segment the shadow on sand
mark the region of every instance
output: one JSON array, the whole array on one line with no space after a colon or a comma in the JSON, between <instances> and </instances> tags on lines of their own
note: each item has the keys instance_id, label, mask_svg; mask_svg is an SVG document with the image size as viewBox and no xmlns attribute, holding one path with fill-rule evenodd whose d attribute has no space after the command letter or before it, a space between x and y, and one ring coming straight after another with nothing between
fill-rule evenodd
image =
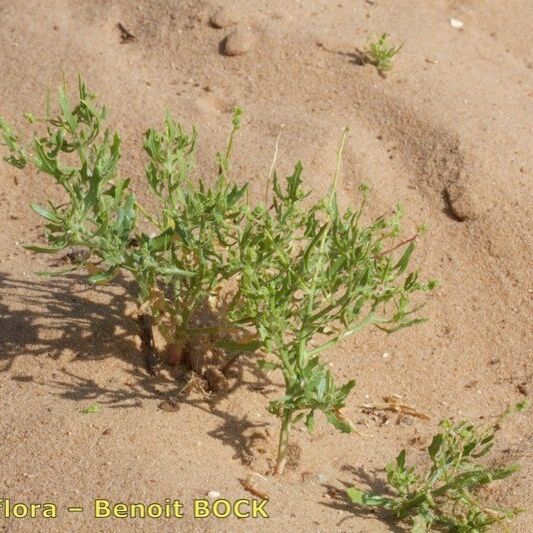
<instances>
[{"instance_id":1,"label":"shadow on sand","mask_svg":"<svg viewBox=\"0 0 533 533\"><path fill-rule=\"evenodd\" d=\"M221 424L209 434L235 449L237 455L244 463L251 453L245 434L248 430L261 428L264 424L251 423L246 416L237 417L218 408L218 396L206 396L198 398L180 397L186 372L166 367L155 377L145 370L142 354L136 342L137 322L128 312L134 299L134 283L118 277L112 286L94 286L87 283L82 276L74 275L49 279L17 278L0 272L0 372L5 372L10 379L30 385L33 380L31 375L16 374L13 367L16 359L23 357L43 357L58 358L67 351L78 361L97 361L112 357L129 363L123 378L107 387L88 377L77 375L63 362L48 385L62 398L80 402L95 401L110 408L140 408L145 400L176 400L177 410L181 404L189 405L221 420ZM241 387L267 395L277 389L257 366L253 354L242 354L228 372L231 394Z\"/></svg>"}]
</instances>

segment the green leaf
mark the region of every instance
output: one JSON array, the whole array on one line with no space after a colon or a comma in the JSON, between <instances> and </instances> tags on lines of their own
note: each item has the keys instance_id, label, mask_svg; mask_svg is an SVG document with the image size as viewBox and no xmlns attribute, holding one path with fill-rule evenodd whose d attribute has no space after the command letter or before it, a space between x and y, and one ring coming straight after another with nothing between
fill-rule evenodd
<instances>
[{"instance_id":1,"label":"green leaf","mask_svg":"<svg viewBox=\"0 0 533 533\"><path fill-rule=\"evenodd\" d=\"M327 420L337 429L344 433L352 433L353 429L350 423L337 417L334 413L327 413L326 416Z\"/></svg>"},{"instance_id":2,"label":"green leaf","mask_svg":"<svg viewBox=\"0 0 533 533\"><path fill-rule=\"evenodd\" d=\"M62 221L55 213L44 208L36 204L31 204L31 208L38 214L44 218L56 224L60 224Z\"/></svg>"},{"instance_id":3,"label":"green leaf","mask_svg":"<svg viewBox=\"0 0 533 533\"><path fill-rule=\"evenodd\" d=\"M403 322L402 322L396 326L391 328L387 328L379 325L377 323L376 325L379 329L389 334L394 333L402 329L409 327L413 325L422 323L427 321L427 319L425 318L418 318L410 320Z\"/></svg>"},{"instance_id":4,"label":"green leaf","mask_svg":"<svg viewBox=\"0 0 533 533\"><path fill-rule=\"evenodd\" d=\"M68 268L55 271L39 271L35 273L38 275L44 277L57 277L80 269L82 265L75 265L73 266Z\"/></svg>"},{"instance_id":5,"label":"green leaf","mask_svg":"<svg viewBox=\"0 0 533 533\"><path fill-rule=\"evenodd\" d=\"M94 284L105 284L110 281L117 275L118 271L117 267L112 267L105 271L89 276L88 281Z\"/></svg>"},{"instance_id":6,"label":"green leaf","mask_svg":"<svg viewBox=\"0 0 533 533\"><path fill-rule=\"evenodd\" d=\"M93 404L89 406L83 409L82 408L82 413L87 414L91 414L100 412L100 407L97 405L99 404Z\"/></svg>"},{"instance_id":7,"label":"green leaf","mask_svg":"<svg viewBox=\"0 0 533 533\"><path fill-rule=\"evenodd\" d=\"M405 450L402 450L399 454L396 459L396 463L399 468L403 469L405 468L406 452Z\"/></svg>"},{"instance_id":8,"label":"green leaf","mask_svg":"<svg viewBox=\"0 0 533 533\"><path fill-rule=\"evenodd\" d=\"M136 204L134 195L130 194L127 199L123 207L118 210L118 218L116 224L120 235L124 237L128 235L133 228L135 223L136 215Z\"/></svg>"},{"instance_id":9,"label":"green leaf","mask_svg":"<svg viewBox=\"0 0 533 533\"><path fill-rule=\"evenodd\" d=\"M338 394L339 399L344 400L349 394L356 385L356 380L351 380L346 383L339 389Z\"/></svg>"},{"instance_id":10,"label":"green leaf","mask_svg":"<svg viewBox=\"0 0 533 533\"><path fill-rule=\"evenodd\" d=\"M187 271L177 267L159 267L158 270L161 274L166 275L175 275L185 277L194 277L198 274L192 271Z\"/></svg>"},{"instance_id":11,"label":"green leaf","mask_svg":"<svg viewBox=\"0 0 533 533\"><path fill-rule=\"evenodd\" d=\"M399 275L404 272L407 267L409 263L410 258L414 250L415 246L414 242L411 242L406 249L404 253L400 259L394 267L395 271L396 269Z\"/></svg>"},{"instance_id":12,"label":"green leaf","mask_svg":"<svg viewBox=\"0 0 533 533\"><path fill-rule=\"evenodd\" d=\"M47 154L43 145L42 142L35 138L34 143L34 147L36 158L36 165L38 169L44 172L53 176L57 179L61 179L63 176L63 171L59 168L58 163L56 158L51 156Z\"/></svg>"},{"instance_id":13,"label":"green leaf","mask_svg":"<svg viewBox=\"0 0 533 533\"><path fill-rule=\"evenodd\" d=\"M245 343L241 343L237 341L222 339L216 342L217 346L223 349L231 351L242 351L253 352L255 351L263 346L263 342L259 340Z\"/></svg>"},{"instance_id":14,"label":"green leaf","mask_svg":"<svg viewBox=\"0 0 533 533\"><path fill-rule=\"evenodd\" d=\"M149 244L150 250L153 252L158 252L166 250L169 246L172 241L173 230L172 226L157 236L150 239Z\"/></svg>"},{"instance_id":15,"label":"green leaf","mask_svg":"<svg viewBox=\"0 0 533 533\"><path fill-rule=\"evenodd\" d=\"M295 416L292 420L292 424L296 424L297 423L301 420L302 420L305 415L304 413L299 413L299 414Z\"/></svg>"},{"instance_id":16,"label":"green leaf","mask_svg":"<svg viewBox=\"0 0 533 533\"><path fill-rule=\"evenodd\" d=\"M314 430L315 424L314 414L314 410L313 410L307 415L305 424L307 428L308 432L312 432Z\"/></svg>"},{"instance_id":17,"label":"green leaf","mask_svg":"<svg viewBox=\"0 0 533 533\"><path fill-rule=\"evenodd\" d=\"M324 397L324 394L326 390L327 379L327 375L323 374L320 379L320 380L316 389L317 398L319 402L323 402L322 401Z\"/></svg>"},{"instance_id":18,"label":"green leaf","mask_svg":"<svg viewBox=\"0 0 533 533\"><path fill-rule=\"evenodd\" d=\"M41 253L56 253L66 247L65 245L59 246L51 246L49 247L37 245L23 245L24 248L34 252Z\"/></svg>"},{"instance_id":19,"label":"green leaf","mask_svg":"<svg viewBox=\"0 0 533 533\"><path fill-rule=\"evenodd\" d=\"M443 434L438 434L433 437L433 438L431 443L428 449L428 452L432 460L434 460L442 445L444 437Z\"/></svg>"},{"instance_id":20,"label":"green leaf","mask_svg":"<svg viewBox=\"0 0 533 533\"><path fill-rule=\"evenodd\" d=\"M372 507L386 507L393 503L392 499L375 494L366 492L356 488L352 487L347 489L347 494L350 499L354 503L358 505Z\"/></svg>"},{"instance_id":21,"label":"green leaf","mask_svg":"<svg viewBox=\"0 0 533 533\"><path fill-rule=\"evenodd\" d=\"M64 88L60 88L59 93L59 103L65 120L69 127L71 133L77 130L77 122L71 112L70 103L66 94Z\"/></svg>"},{"instance_id":22,"label":"green leaf","mask_svg":"<svg viewBox=\"0 0 533 533\"><path fill-rule=\"evenodd\" d=\"M263 359L259 359L257 362L258 366L264 371L269 371L281 368L279 364L267 361Z\"/></svg>"}]
</instances>

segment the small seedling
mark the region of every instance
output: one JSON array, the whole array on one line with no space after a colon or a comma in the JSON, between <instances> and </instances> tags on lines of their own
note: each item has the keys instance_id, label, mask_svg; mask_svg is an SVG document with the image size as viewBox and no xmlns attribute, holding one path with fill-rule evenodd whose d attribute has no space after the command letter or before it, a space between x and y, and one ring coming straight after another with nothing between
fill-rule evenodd
<instances>
[{"instance_id":1,"label":"small seedling","mask_svg":"<svg viewBox=\"0 0 533 533\"><path fill-rule=\"evenodd\" d=\"M364 51L368 62L375 66L378 72L382 75L386 72L391 70L393 66L393 59L400 51L404 44L395 47L388 43L389 33L383 33L380 37L375 40L368 43Z\"/></svg>"},{"instance_id":2,"label":"small seedling","mask_svg":"<svg viewBox=\"0 0 533 533\"><path fill-rule=\"evenodd\" d=\"M435 435L428 449L431 466L424 474L414 467L406 467L406 451L402 450L394 462L386 467L387 479L395 495L381 495L366 492L356 488L348 488L348 496L358 506L383 508L392 513L398 520L411 522L411 533L419 533L444 529L451 532L478 533L486 531L494 524L503 525L522 510L517 508L498 508L487 505L477 493L480 488L496 480L504 479L519 470L517 465L489 467L477 461L491 450L496 432L502 419L512 412L524 409L527 405L523 403L503 413L496 425L478 426L464 421L457 423L447 420L440 422L442 432Z\"/></svg>"},{"instance_id":3,"label":"small seedling","mask_svg":"<svg viewBox=\"0 0 533 533\"><path fill-rule=\"evenodd\" d=\"M91 414L100 412L100 407L97 405L99 404L93 404L83 409L82 412L84 414Z\"/></svg>"}]
</instances>

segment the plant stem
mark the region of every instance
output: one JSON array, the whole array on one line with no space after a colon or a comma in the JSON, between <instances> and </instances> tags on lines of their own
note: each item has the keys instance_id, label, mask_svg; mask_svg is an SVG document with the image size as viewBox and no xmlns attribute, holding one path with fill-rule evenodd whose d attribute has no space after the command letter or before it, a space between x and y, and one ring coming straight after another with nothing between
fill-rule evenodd
<instances>
[{"instance_id":1,"label":"plant stem","mask_svg":"<svg viewBox=\"0 0 533 533\"><path fill-rule=\"evenodd\" d=\"M273 175L274 174L278 151L279 142L284 125L282 124L279 131L275 144L275 149L272 163L270 169L266 185L265 192L265 206L268 206L268 202L269 190Z\"/></svg>"},{"instance_id":2,"label":"plant stem","mask_svg":"<svg viewBox=\"0 0 533 533\"><path fill-rule=\"evenodd\" d=\"M331 214L331 209L334 203L336 188L340 171L341 160L345 142L348 131L348 128L344 128L340 146L338 151L335 171L333 180L328 197L328 219L323 228L323 232L320 244L314 273L308 294L307 308L302 317L302 323L299 334L299 346L298 350L299 356L299 361L302 367L306 353L305 348L306 341L305 334L306 325L313 313L317 288L318 277L322 272L322 265L324 257L325 247L328 234L332 225Z\"/></svg>"},{"instance_id":3,"label":"plant stem","mask_svg":"<svg viewBox=\"0 0 533 533\"><path fill-rule=\"evenodd\" d=\"M291 425L292 413L291 411L285 411L282 420L279 442L277 460L274 475L282 475L284 471L287 457L289 434Z\"/></svg>"},{"instance_id":4,"label":"plant stem","mask_svg":"<svg viewBox=\"0 0 533 533\"><path fill-rule=\"evenodd\" d=\"M400 247L413 241L418 237L418 233L416 233L416 234L409 238L402 241L391 248L388 249L374 256L375 259L389 254L393 251Z\"/></svg>"},{"instance_id":5,"label":"plant stem","mask_svg":"<svg viewBox=\"0 0 533 533\"><path fill-rule=\"evenodd\" d=\"M155 352L152 323L152 317L147 314L140 314L138 318L141 342L141 349L144 355L146 367L150 374L155 375L157 371L157 358Z\"/></svg>"},{"instance_id":6,"label":"plant stem","mask_svg":"<svg viewBox=\"0 0 533 533\"><path fill-rule=\"evenodd\" d=\"M353 334L357 333L369 324L374 320L376 316L374 312L370 312L363 320L340 335L329 340L315 348L307 352L307 356L310 357L318 354L330 347L335 345L339 341L344 339Z\"/></svg>"},{"instance_id":7,"label":"plant stem","mask_svg":"<svg viewBox=\"0 0 533 533\"><path fill-rule=\"evenodd\" d=\"M152 217L150 215L142 205L137 202L135 202L136 206L141 212L149 222L159 229L161 229L161 228L157 221Z\"/></svg>"}]
</instances>

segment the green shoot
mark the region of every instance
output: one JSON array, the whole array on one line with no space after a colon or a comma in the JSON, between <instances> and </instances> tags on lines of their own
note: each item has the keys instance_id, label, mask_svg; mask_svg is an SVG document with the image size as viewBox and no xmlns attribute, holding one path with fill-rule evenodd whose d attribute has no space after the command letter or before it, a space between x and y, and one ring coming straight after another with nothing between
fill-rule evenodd
<instances>
[{"instance_id":1,"label":"green shoot","mask_svg":"<svg viewBox=\"0 0 533 533\"><path fill-rule=\"evenodd\" d=\"M84 414L90 414L99 413L100 411L100 407L97 405L99 404L93 404L83 409L82 412Z\"/></svg>"},{"instance_id":2,"label":"green shoot","mask_svg":"<svg viewBox=\"0 0 533 533\"><path fill-rule=\"evenodd\" d=\"M457 423L447 420L440 422L442 432L434 436L428 451L431 466L424 474L413 467L406 467L406 451L402 450L394 462L386 467L388 481L395 495L381 495L369 493L356 488L348 488L348 495L355 504L365 507L380 507L389 511L399 520L410 522L412 533L445 529L454 532L485 532L494 524L503 525L522 510L515 508L508 509L489 506L481 501L477 493L481 487L494 481L506 478L518 470L516 465L489 467L479 463L478 459L486 455L492 448L496 432L502 419L511 412L506 411L495 425L479 426L464 421ZM514 410L522 410L526 404L518 404Z\"/></svg>"},{"instance_id":3,"label":"green shoot","mask_svg":"<svg viewBox=\"0 0 533 533\"><path fill-rule=\"evenodd\" d=\"M364 51L368 62L375 66L378 72L382 75L386 72L391 70L393 66L393 57L398 54L403 46L403 44L396 47L389 44L388 42L389 34L384 32L379 38L368 43Z\"/></svg>"},{"instance_id":4,"label":"green shoot","mask_svg":"<svg viewBox=\"0 0 533 533\"><path fill-rule=\"evenodd\" d=\"M151 325L157 324L169 342L181 345L188 336L204 333L191 327L191 319L205 299L214 295L221 280L227 280L239 270L235 260L238 226L247 208L245 201L246 186L240 187L227 181L228 163L234 135L240 124L240 109L235 111L231 136L225 155L219 155L220 173L213 186L209 188L204 181L192 179L196 133L187 134L178 123L167 117L163 133L151 128L146 134L144 147L150 159L145 171L149 189L160 204L156 213L149 213L138 201L129 188L130 180L121 178L118 171L120 156L120 136L102 128L107 112L95 105L94 98L79 79L79 103L71 105L64 88L59 91L59 112L56 118L35 119L33 115L25 114L30 122L45 126L44 134L36 135L30 145L24 145L5 121L0 118L0 136L9 152L4 160L20 169L31 163L40 171L51 176L66 193L67 203L31 206L46 222L47 246L26 246L31 250L42 253L56 253L74 246L83 250L75 264L67 270L43 273L52 276L85 268L90 283L107 284L122 270L129 271L136 281L142 344L148 368L153 373L156 363ZM153 230L148 233L138 228L138 222L144 220Z\"/></svg>"},{"instance_id":5,"label":"green shoot","mask_svg":"<svg viewBox=\"0 0 533 533\"><path fill-rule=\"evenodd\" d=\"M233 324L253 324L262 347L273 359L259 362L264 369L281 371L285 385L285 395L270 403L269 411L280 418L281 424L276 473L280 475L284 471L290 428L303 418L308 429L312 431L316 411L322 411L330 423L344 433L353 429L340 411L356 382L352 380L339 387L335 385L331 370L320 357L324 351L371 324L389 333L423 321L415 315L417 308L409 305L410 293L432 289L436 282L420 283L417 271L407 271L416 235L399 243L395 241L399 233L400 208L390 217L381 216L366 226L361 221L368 190L366 186L361 187L362 198L358 208L340 212L335 188L340 168L342 145L338 157L334 180L327 197L309 207L302 205L308 195L302 188L302 167L299 162L283 188L274 173L273 183L273 203L271 208L257 207L250 216L239 242L243 267L234 309L230 309L229 317ZM394 257L397 249L400 257Z\"/></svg>"}]
</instances>

